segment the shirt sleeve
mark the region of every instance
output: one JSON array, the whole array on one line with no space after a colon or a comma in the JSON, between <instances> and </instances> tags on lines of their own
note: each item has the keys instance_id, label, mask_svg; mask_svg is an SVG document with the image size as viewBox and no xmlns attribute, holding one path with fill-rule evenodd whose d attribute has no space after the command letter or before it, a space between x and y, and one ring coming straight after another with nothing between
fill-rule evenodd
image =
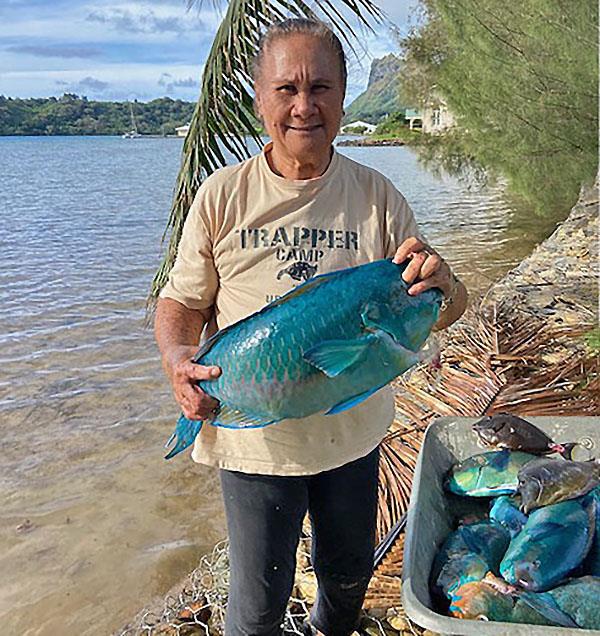
<instances>
[{"instance_id":1,"label":"shirt sleeve","mask_svg":"<svg viewBox=\"0 0 600 636\"><path fill-rule=\"evenodd\" d=\"M384 248L385 258L392 258L403 241L412 236L425 240L417 225L413 212L403 195L400 193L390 181L386 179L386 205L384 221L383 234Z\"/></svg>"},{"instance_id":2,"label":"shirt sleeve","mask_svg":"<svg viewBox=\"0 0 600 636\"><path fill-rule=\"evenodd\" d=\"M191 309L202 310L212 307L214 303L218 287L218 277L213 256L213 246L210 229L210 197L205 182L197 192L185 222L174 265L170 273L166 284L160 293L160 298L171 298Z\"/></svg>"}]
</instances>

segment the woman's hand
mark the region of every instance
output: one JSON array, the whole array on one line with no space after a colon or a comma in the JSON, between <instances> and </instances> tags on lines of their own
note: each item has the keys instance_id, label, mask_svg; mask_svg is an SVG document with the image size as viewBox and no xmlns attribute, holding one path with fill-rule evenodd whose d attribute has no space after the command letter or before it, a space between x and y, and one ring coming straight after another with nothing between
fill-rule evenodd
<instances>
[{"instance_id":1,"label":"woman's hand","mask_svg":"<svg viewBox=\"0 0 600 636\"><path fill-rule=\"evenodd\" d=\"M456 290L457 280L446 262L430 247L415 237L410 237L401 244L393 258L393 263L400 264L407 259L411 260L402 275L405 282L411 284L407 292L411 295L416 295L428 289L435 287L440 289L446 298L452 298Z\"/></svg>"},{"instance_id":2,"label":"woman's hand","mask_svg":"<svg viewBox=\"0 0 600 636\"><path fill-rule=\"evenodd\" d=\"M468 294L466 288L455 276L446 262L430 247L415 237L410 237L401 244L393 258L393 262L400 264L407 259L411 260L402 275L404 280L409 284L408 293L413 296L433 287L439 288L445 297L438 320L434 326L434 330L444 329L457 320L465 311L468 301Z\"/></svg>"},{"instance_id":3,"label":"woman's hand","mask_svg":"<svg viewBox=\"0 0 600 636\"><path fill-rule=\"evenodd\" d=\"M197 346L178 345L170 348L163 358L163 364L166 372L171 382L174 396L180 406L185 417L192 420L206 419L218 407L219 402L207 394L195 383L199 380L211 380L217 378L222 373L218 366L204 366L191 362L192 358L198 350Z\"/></svg>"}]
</instances>

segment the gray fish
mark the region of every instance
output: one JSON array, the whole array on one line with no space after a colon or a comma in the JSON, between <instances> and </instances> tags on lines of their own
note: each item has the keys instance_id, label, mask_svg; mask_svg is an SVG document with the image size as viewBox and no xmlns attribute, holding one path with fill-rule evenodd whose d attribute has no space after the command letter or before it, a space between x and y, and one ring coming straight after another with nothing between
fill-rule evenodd
<instances>
[{"instance_id":1,"label":"gray fish","mask_svg":"<svg viewBox=\"0 0 600 636\"><path fill-rule=\"evenodd\" d=\"M600 484L600 463L596 460L581 462L548 458L536 458L523 466L518 473L518 490L522 500L522 509L527 515L531 511L541 507L576 498L586 494Z\"/></svg>"},{"instance_id":2,"label":"gray fish","mask_svg":"<svg viewBox=\"0 0 600 636\"><path fill-rule=\"evenodd\" d=\"M566 459L572 459L572 452L577 443L569 443L559 444L553 441L549 436L536 426L524 419L508 413L498 413L493 415L484 417L473 424L472 428L484 444L496 448L502 449L517 450L537 455L544 455L552 453L558 453Z\"/></svg>"}]
</instances>

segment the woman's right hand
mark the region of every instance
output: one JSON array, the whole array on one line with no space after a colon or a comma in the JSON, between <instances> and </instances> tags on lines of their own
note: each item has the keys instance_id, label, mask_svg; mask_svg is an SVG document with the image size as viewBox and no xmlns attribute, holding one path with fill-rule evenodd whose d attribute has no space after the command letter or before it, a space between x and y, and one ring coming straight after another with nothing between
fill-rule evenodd
<instances>
[{"instance_id":1,"label":"woman's right hand","mask_svg":"<svg viewBox=\"0 0 600 636\"><path fill-rule=\"evenodd\" d=\"M192 362L192 358L198 350L198 346L175 346L162 358L165 370L171 382L174 396L180 406L185 417L192 420L206 419L218 406L219 402L207 394L195 383L199 380L212 380L220 376L222 370L216 366L204 366Z\"/></svg>"}]
</instances>

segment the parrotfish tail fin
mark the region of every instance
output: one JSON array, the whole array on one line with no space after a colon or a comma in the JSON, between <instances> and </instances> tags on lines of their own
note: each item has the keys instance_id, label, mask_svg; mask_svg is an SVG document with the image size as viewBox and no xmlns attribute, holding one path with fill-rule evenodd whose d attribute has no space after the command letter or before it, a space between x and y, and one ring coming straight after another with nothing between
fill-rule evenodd
<instances>
[{"instance_id":1,"label":"parrotfish tail fin","mask_svg":"<svg viewBox=\"0 0 600 636\"><path fill-rule=\"evenodd\" d=\"M442 378L441 348L439 338L432 334L428 338L425 344L417 353L417 362L415 366L404 375L405 379L409 380L411 375L418 369L425 368L429 376L428 381L430 387L434 388L438 386Z\"/></svg>"},{"instance_id":2,"label":"parrotfish tail fin","mask_svg":"<svg viewBox=\"0 0 600 636\"><path fill-rule=\"evenodd\" d=\"M181 415L177 422L175 430L165 445L167 448L176 439L175 445L165 457L165 459L170 459L188 447L193 443L201 428L203 423L203 420L191 420L182 415Z\"/></svg>"},{"instance_id":3,"label":"parrotfish tail fin","mask_svg":"<svg viewBox=\"0 0 600 636\"><path fill-rule=\"evenodd\" d=\"M426 342L419 352L418 354L420 362L428 364L437 369L441 369L441 347L439 338L433 334L428 337Z\"/></svg>"},{"instance_id":4,"label":"parrotfish tail fin","mask_svg":"<svg viewBox=\"0 0 600 636\"><path fill-rule=\"evenodd\" d=\"M580 444L576 443L567 443L561 444L555 443L550 445L550 449L555 452L561 455L564 459L569 460L573 460L572 453L574 448Z\"/></svg>"}]
</instances>

